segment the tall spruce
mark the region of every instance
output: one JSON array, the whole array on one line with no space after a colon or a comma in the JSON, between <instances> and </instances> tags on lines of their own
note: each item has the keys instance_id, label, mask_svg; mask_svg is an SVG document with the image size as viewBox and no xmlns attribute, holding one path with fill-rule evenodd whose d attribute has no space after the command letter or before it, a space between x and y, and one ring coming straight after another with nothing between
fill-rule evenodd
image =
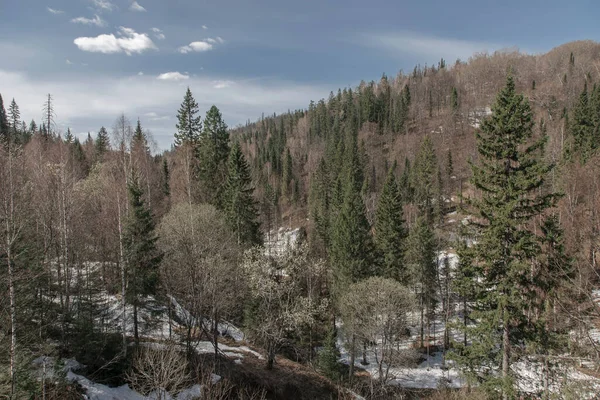
<instances>
[{"instance_id":1,"label":"tall spruce","mask_svg":"<svg viewBox=\"0 0 600 400\"><path fill-rule=\"evenodd\" d=\"M330 183L327 165L325 159L321 158L317 169L312 175L310 184L309 205L310 218L312 219L314 228L314 233L311 237L311 244L314 250L316 250L323 255L329 246L330 234Z\"/></svg>"},{"instance_id":2,"label":"tall spruce","mask_svg":"<svg viewBox=\"0 0 600 400\"><path fill-rule=\"evenodd\" d=\"M349 132L346 136L346 141L344 157L346 161L341 176L343 195L340 211L333 222L330 248L329 253L331 264L334 270L335 289L338 293L349 284L374 275L378 272L374 264L374 246L370 231L370 226L366 216L365 205L361 193L363 182L363 173L356 140L356 133Z\"/></svg>"},{"instance_id":3,"label":"tall spruce","mask_svg":"<svg viewBox=\"0 0 600 400\"><path fill-rule=\"evenodd\" d=\"M389 171L379 199L376 212L375 233L375 243L381 259L382 268L381 273L384 277L393 278L404 284L408 284L408 274L405 268L404 261L404 255L405 241L407 234L403 213L403 205L400 193L394 173L396 165L395 162Z\"/></svg>"},{"instance_id":4,"label":"tall spruce","mask_svg":"<svg viewBox=\"0 0 600 400\"><path fill-rule=\"evenodd\" d=\"M573 154L579 154L580 160L585 163L591 155L594 145L593 141L592 141L594 128L593 124L592 115L588 93L587 82L585 82L583 90L579 97L579 99L573 110L570 129L573 139Z\"/></svg>"},{"instance_id":5,"label":"tall spruce","mask_svg":"<svg viewBox=\"0 0 600 400\"><path fill-rule=\"evenodd\" d=\"M207 199L212 204L217 205L221 196L227 171L227 159L230 151L229 144L229 134L227 125L226 125L218 108L213 105L207 112L204 121L204 125L199 144L199 162L200 176L204 185Z\"/></svg>"},{"instance_id":6,"label":"tall spruce","mask_svg":"<svg viewBox=\"0 0 600 400\"><path fill-rule=\"evenodd\" d=\"M228 173L225 185L222 202L221 206L224 212L229 225L237 235L239 244L261 244L262 240L258 218L257 204L253 196L254 189L251 178L249 166L242 152L240 144L237 141L233 146L229 155L228 162Z\"/></svg>"},{"instance_id":7,"label":"tall spruce","mask_svg":"<svg viewBox=\"0 0 600 400\"><path fill-rule=\"evenodd\" d=\"M546 136L533 140L534 123L530 103L521 95L516 93L514 79L509 75L506 85L499 93L492 108L492 115L483 122L480 131L476 133L479 162L471 165L473 175L471 181L482 197L471 199L472 211L480 220L477 242L472 248L464 246L459 255L461 259L472 260L470 265L462 267L467 272L462 279L470 279L469 283L459 281L457 287L470 289L471 293L460 293L470 299L472 320L477 322L472 326L464 327L474 345L470 346L459 346L456 359L469 378L478 382L485 388L496 394L500 391L504 399L515 397L514 379L512 375L510 365L519 358L519 349L531 331L526 313L527 305L535 294L532 283L532 264L540 253L540 246L532 229L533 220L554 203L556 196L551 193L544 193L544 181L553 167L543 163L542 158ZM477 369L467 367L477 364Z\"/></svg>"},{"instance_id":8,"label":"tall spruce","mask_svg":"<svg viewBox=\"0 0 600 400\"><path fill-rule=\"evenodd\" d=\"M134 334L136 344L139 344L138 309L143 303L143 296L151 295L156 293L158 282L159 265L162 259L162 255L156 245L157 238L153 218L144 198L144 194L136 174L130 180L128 188L129 193L130 213L126 222L124 232L124 246L126 255L128 282L126 295L128 303L133 304Z\"/></svg>"},{"instance_id":9,"label":"tall spruce","mask_svg":"<svg viewBox=\"0 0 600 400\"><path fill-rule=\"evenodd\" d=\"M183 101L177 114L177 119L178 121L176 125L177 131L174 136L175 138L175 147L180 146L186 143L193 144L194 148L198 144L202 130L202 120L199 111L198 105L192 94L190 88L188 87Z\"/></svg>"},{"instance_id":10,"label":"tall spruce","mask_svg":"<svg viewBox=\"0 0 600 400\"><path fill-rule=\"evenodd\" d=\"M414 201L419 209L420 213L429 219L434 221L434 205L436 202L436 192L438 166L433 144L429 136L426 136L421 143L420 147L415 159L412 171L412 177L411 184L414 189Z\"/></svg>"}]
</instances>

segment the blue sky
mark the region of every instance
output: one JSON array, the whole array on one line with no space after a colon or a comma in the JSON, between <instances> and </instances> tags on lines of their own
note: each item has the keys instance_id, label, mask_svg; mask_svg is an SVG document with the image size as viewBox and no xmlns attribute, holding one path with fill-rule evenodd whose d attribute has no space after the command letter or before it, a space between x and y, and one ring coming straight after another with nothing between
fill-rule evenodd
<instances>
[{"instance_id":1,"label":"blue sky","mask_svg":"<svg viewBox=\"0 0 600 400\"><path fill-rule=\"evenodd\" d=\"M306 107L311 99L317 100L344 86L355 86L362 80L377 80L383 72L393 76L401 69L409 71L418 63L430 65L443 57L450 63L459 58L466 60L474 52L514 47L530 52L544 52L567 41L599 38L600 1L519 1L347 0L343 1L227 0L0 0L0 90L6 105L14 96L25 119L40 121L45 93L51 93L55 99L57 128L64 131L68 127L83 138L90 130L94 136L102 124L109 129L122 111L134 122L139 117L143 126L151 131L159 149L169 148L175 128L175 115L187 86L191 87L203 113L213 104L218 105L230 127L257 118L261 115Z\"/></svg>"}]
</instances>

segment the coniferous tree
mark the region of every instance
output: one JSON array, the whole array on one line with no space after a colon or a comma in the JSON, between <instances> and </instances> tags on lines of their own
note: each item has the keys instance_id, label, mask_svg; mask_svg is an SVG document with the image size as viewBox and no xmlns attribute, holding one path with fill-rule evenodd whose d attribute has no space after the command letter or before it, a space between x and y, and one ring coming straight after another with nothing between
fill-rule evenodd
<instances>
[{"instance_id":1,"label":"coniferous tree","mask_svg":"<svg viewBox=\"0 0 600 400\"><path fill-rule=\"evenodd\" d=\"M283 160L282 177L281 184L281 194L289 200L287 201L291 200L291 196L293 188L291 185L293 178L293 163L291 155L289 148L287 148L286 151L285 156Z\"/></svg>"},{"instance_id":2,"label":"coniferous tree","mask_svg":"<svg viewBox=\"0 0 600 400\"><path fill-rule=\"evenodd\" d=\"M341 375L339 360L341 355L336 342L337 336L335 328L330 328L328 331L324 341L322 350L318 353L318 361L317 363L320 370L331 380L336 381L340 379Z\"/></svg>"},{"instance_id":3,"label":"coniferous tree","mask_svg":"<svg viewBox=\"0 0 600 400\"><path fill-rule=\"evenodd\" d=\"M9 107L8 112L9 133L7 137L7 141L10 145L16 141L19 134L20 120L20 112L19 107L16 102L14 98L13 98Z\"/></svg>"},{"instance_id":4,"label":"coniferous tree","mask_svg":"<svg viewBox=\"0 0 600 400\"><path fill-rule=\"evenodd\" d=\"M258 244L262 243L262 239L259 224L257 220L258 214L256 202L253 196L254 187L252 185L249 167L242 152L240 144L237 141L233 146L229 155L228 162L228 173L223 194L222 207L229 225L236 234L238 239L238 244Z\"/></svg>"},{"instance_id":5,"label":"coniferous tree","mask_svg":"<svg viewBox=\"0 0 600 400\"><path fill-rule=\"evenodd\" d=\"M164 195L168 197L169 195L170 197L170 181L169 183L170 176L170 172L167 160L167 158L163 156L162 173L162 190Z\"/></svg>"},{"instance_id":6,"label":"coniferous tree","mask_svg":"<svg viewBox=\"0 0 600 400\"><path fill-rule=\"evenodd\" d=\"M586 82L583 90L579 97L579 100L574 109L573 112L570 129L573 137L573 150L574 154L579 154L581 161L584 162L590 157L594 147L593 138L593 133L594 129L591 110Z\"/></svg>"},{"instance_id":7,"label":"coniferous tree","mask_svg":"<svg viewBox=\"0 0 600 400\"><path fill-rule=\"evenodd\" d=\"M336 290L341 290L351 283L355 283L362 279L375 275L377 271L374 265L374 247L366 214L365 205L361 193L363 182L363 174L357 146L355 133L349 133L346 137L347 145L344 147L348 150L343 154L346 161L341 176L343 195L341 206L332 226L331 244L329 254L334 271Z\"/></svg>"},{"instance_id":8,"label":"coniferous tree","mask_svg":"<svg viewBox=\"0 0 600 400\"><path fill-rule=\"evenodd\" d=\"M68 128L66 133L65 136L65 141L67 144L71 144L74 140L74 138L71 132L70 128Z\"/></svg>"},{"instance_id":9,"label":"coniferous tree","mask_svg":"<svg viewBox=\"0 0 600 400\"><path fill-rule=\"evenodd\" d=\"M415 159L414 166L412 170L412 180L411 184L414 189L414 201L419 209L420 213L430 219L434 218L435 191L436 187L438 166L433 144L429 136L426 136L423 140Z\"/></svg>"},{"instance_id":10,"label":"coniferous tree","mask_svg":"<svg viewBox=\"0 0 600 400\"><path fill-rule=\"evenodd\" d=\"M404 284L408 284L408 275L404 265L404 249L406 244L404 242L407 236L403 214L403 206L401 197L394 173L396 165L394 164L390 169L382 190L377 207L376 213L375 232L375 242L379 255L382 259L382 276L389 278L395 279Z\"/></svg>"},{"instance_id":11,"label":"coniferous tree","mask_svg":"<svg viewBox=\"0 0 600 400\"><path fill-rule=\"evenodd\" d=\"M455 115L458 113L459 107L458 91L457 91L456 87L453 87L452 89L451 100L451 105L453 114Z\"/></svg>"},{"instance_id":12,"label":"coniferous tree","mask_svg":"<svg viewBox=\"0 0 600 400\"><path fill-rule=\"evenodd\" d=\"M405 261L406 265L410 272L411 282L414 285L418 298L420 310L420 337L421 347L424 347L425 329L425 317L429 318L435 307L435 283L437 267L435 238L430 219L426 215L421 215L417 219L410 231L406 242Z\"/></svg>"},{"instance_id":13,"label":"coniferous tree","mask_svg":"<svg viewBox=\"0 0 600 400\"><path fill-rule=\"evenodd\" d=\"M217 204L222 193L223 184L226 174L227 166L226 164L230 149L229 146L229 134L227 126L223 120L219 109L213 105L207 112L204 121L204 125L199 144L199 162L200 176L204 184L205 191L213 194L207 196L209 201L213 204Z\"/></svg>"},{"instance_id":14,"label":"coniferous tree","mask_svg":"<svg viewBox=\"0 0 600 400\"><path fill-rule=\"evenodd\" d=\"M3 102L2 96L0 94L0 142L7 142L8 139L10 135L9 134L9 123L8 118Z\"/></svg>"},{"instance_id":15,"label":"coniferous tree","mask_svg":"<svg viewBox=\"0 0 600 400\"><path fill-rule=\"evenodd\" d=\"M195 147L199 142L202 129L202 122L197 102L195 100L189 87L188 87L182 103L178 112L177 117L178 121L176 125L177 131L175 134L175 147L180 146L186 143L190 143Z\"/></svg>"},{"instance_id":16,"label":"coniferous tree","mask_svg":"<svg viewBox=\"0 0 600 400\"><path fill-rule=\"evenodd\" d=\"M500 389L504 398L514 397L514 387L509 364L519 358L515 346L520 346L532 331L526 314L527 304L534 295L531 275L532 263L540 254L539 244L530 226L536 217L552 204L557 196L545 193L541 189L551 168L541 160L546 137L533 141L533 120L530 105L522 95L516 93L514 79L509 75L505 88L500 91L492 108L492 115L482 123L481 129L477 134L478 164L472 164L472 183L481 194L481 198L471 200L474 212L481 220L477 244L470 248L463 248L458 258L470 260L470 265L464 266L470 283L458 282L459 287L469 287L471 292L461 294L469 297L472 309L471 314L476 325L464 328L475 345L459 347L457 361L462 367L477 364L477 369L466 368L467 376L480 382L482 386L495 392Z\"/></svg>"},{"instance_id":17,"label":"coniferous tree","mask_svg":"<svg viewBox=\"0 0 600 400\"><path fill-rule=\"evenodd\" d=\"M153 218L144 198L144 194L135 172L128 186L130 207L130 214L124 228L124 245L128 269L127 302L133 305L134 333L136 344L139 344L138 309L143 303L143 296L155 294L158 283L159 265L163 256L156 246L157 236L155 232L155 225Z\"/></svg>"},{"instance_id":18,"label":"coniferous tree","mask_svg":"<svg viewBox=\"0 0 600 400\"><path fill-rule=\"evenodd\" d=\"M330 237L330 194L329 179L327 165L324 158L321 158L316 171L313 175L311 181L309 200L309 204L310 216L313 222L315 232L313 236L315 239L318 238L319 245L314 246L318 240L312 240L313 248L316 247L323 253L328 249Z\"/></svg>"},{"instance_id":19,"label":"coniferous tree","mask_svg":"<svg viewBox=\"0 0 600 400\"><path fill-rule=\"evenodd\" d=\"M103 125L99 131L97 135L95 143L94 142L96 160L101 160L102 157L110 147L110 141L108 133L105 127Z\"/></svg>"}]
</instances>

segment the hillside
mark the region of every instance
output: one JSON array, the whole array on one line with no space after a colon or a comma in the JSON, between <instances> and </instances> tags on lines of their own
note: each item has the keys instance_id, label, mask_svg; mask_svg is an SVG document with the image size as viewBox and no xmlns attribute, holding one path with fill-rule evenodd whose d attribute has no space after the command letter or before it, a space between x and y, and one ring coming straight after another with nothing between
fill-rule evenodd
<instances>
[{"instance_id":1,"label":"hillside","mask_svg":"<svg viewBox=\"0 0 600 400\"><path fill-rule=\"evenodd\" d=\"M175 145L163 154L151 153L152 133L120 114L109 131L103 127L83 143L69 132L57 132L52 122L52 95L46 96L46 122L24 124L15 99L6 111L0 96L0 288L0 397L17 398L182 398L225 399L400 398L593 398L600 387L600 201L600 43L585 41L564 44L545 54L530 55L511 50L473 56L467 61L440 60L438 64L342 89L299 110L269 117L229 130L219 109L212 105L204 118L189 86L176 113Z\"/></svg>"}]
</instances>

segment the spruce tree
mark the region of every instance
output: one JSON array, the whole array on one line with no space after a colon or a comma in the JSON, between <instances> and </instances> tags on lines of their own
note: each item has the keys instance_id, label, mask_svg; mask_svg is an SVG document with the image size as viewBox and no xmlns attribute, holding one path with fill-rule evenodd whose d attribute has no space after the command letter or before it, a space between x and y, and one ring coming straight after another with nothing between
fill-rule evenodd
<instances>
[{"instance_id":1,"label":"spruce tree","mask_svg":"<svg viewBox=\"0 0 600 400\"><path fill-rule=\"evenodd\" d=\"M207 112L204 121L204 127L200 137L199 148L199 164L200 176L206 193L207 200L214 205L218 205L223 189L223 183L225 179L227 170L227 160L230 149L229 146L229 134L227 126L223 120L219 109L213 105Z\"/></svg>"},{"instance_id":2,"label":"spruce tree","mask_svg":"<svg viewBox=\"0 0 600 400\"><path fill-rule=\"evenodd\" d=\"M7 143L11 144L15 142L19 134L19 129L21 121L20 120L20 112L19 107L16 102L14 98L13 98L9 107L8 112L9 133L5 139L7 140Z\"/></svg>"},{"instance_id":3,"label":"spruce tree","mask_svg":"<svg viewBox=\"0 0 600 400\"><path fill-rule=\"evenodd\" d=\"M312 236L314 238L311 242L313 249L317 249L323 254L329 246L330 234L330 185L327 166L324 158L321 158L317 169L311 178L309 200L309 206L310 218L312 219L315 232Z\"/></svg>"},{"instance_id":4,"label":"spruce tree","mask_svg":"<svg viewBox=\"0 0 600 400\"><path fill-rule=\"evenodd\" d=\"M404 284L408 284L408 275L404 265L404 250L407 233L403 216L403 206L400 194L394 173L396 163L390 169L381 193L377 207L376 213L375 232L375 242L380 258L381 256L382 269L381 274L385 277L395 279Z\"/></svg>"},{"instance_id":5,"label":"spruce tree","mask_svg":"<svg viewBox=\"0 0 600 400\"><path fill-rule=\"evenodd\" d=\"M133 305L134 333L136 344L139 344L138 319L138 308L143 304L142 297L156 293L158 282L159 265L162 259L162 255L156 245L157 238L153 218L144 198L144 194L135 172L128 186L130 206L130 214L126 222L124 232L124 245L128 269L127 301Z\"/></svg>"},{"instance_id":6,"label":"spruce tree","mask_svg":"<svg viewBox=\"0 0 600 400\"><path fill-rule=\"evenodd\" d=\"M433 220L434 216L435 191L436 187L438 166L433 144L429 136L426 136L421 143L420 147L415 159L414 166L412 170L412 178L411 183L414 190L414 201L419 209L420 213L428 218Z\"/></svg>"},{"instance_id":7,"label":"spruce tree","mask_svg":"<svg viewBox=\"0 0 600 400\"><path fill-rule=\"evenodd\" d=\"M164 195L168 197L169 195L170 197L170 172L167 160L167 158L163 156L162 171L162 190Z\"/></svg>"},{"instance_id":8,"label":"spruce tree","mask_svg":"<svg viewBox=\"0 0 600 400\"><path fill-rule=\"evenodd\" d=\"M480 131L476 134L479 163L471 165L473 174L471 181L482 196L470 200L474 214L481 220L477 244L470 248L463 248L458 257L473 261L465 269L470 270L469 285L458 281L458 287L470 287L471 293L461 293L469 297L472 309L471 314L476 323L473 327L465 327L474 345L460 348L458 363L464 367L478 363L478 369L464 370L470 378L479 381L484 388L491 389L495 394L500 389L504 398L514 397L514 382L509 364L519 358L514 348L521 345L531 331L526 313L527 305L534 294L531 279L532 262L541 254L539 244L531 226L537 216L554 203L556 195L543 193L545 180L552 167L542 162L542 154L546 139L533 140L533 121L531 108L527 100L521 95L516 93L514 79L509 75L505 88L500 91L492 108L492 115L482 123Z\"/></svg>"},{"instance_id":9,"label":"spruce tree","mask_svg":"<svg viewBox=\"0 0 600 400\"><path fill-rule=\"evenodd\" d=\"M329 253L332 267L333 265L336 289L337 293L349 284L374 275L378 272L374 265L374 246L370 232L370 226L366 216L365 205L361 193L363 182L363 174L356 141L356 133L349 133L346 138L347 143L345 147L347 149L344 155L346 161L340 180L343 192L343 196L340 210L335 219L332 228L331 243Z\"/></svg>"},{"instance_id":10,"label":"spruce tree","mask_svg":"<svg viewBox=\"0 0 600 400\"><path fill-rule=\"evenodd\" d=\"M2 96L0 94L0 143L3 142L7 142L9 135L9 123L8 118L3 102Z\"/></svg>"},{"instance_id":11,"label":"spruce tree","mask_svg":"<svg viewBox=\"0 0 600 400\"><path fill-rule=\"evenodd\" d=\"M289 148L287 148L285 154L283 161L282 175L281 186L281 194L290 202L293 188L291 185L293 178L293 163L291 155Z\"/></svg>"},{"instance_id":12,"label":"spruce tree","mask_svg":"<svg viewBox=\"0 0 600 400\"><path fill-rule=\"evenodd\" d=\"M236 234L240 244L262 244L262 239L259 224L257 220L258 216L257 205L253 195L254 188L252 184L249 167L242 152L240 144L237 141L233 146L229 155L228 162L228 173L224 189L223 198L221 206L224 212L229 225Z\"/></svg>"},{"instance_id":13,"label":"spruce tree","mask_svg":"<svg viewBox=\"0 0 600 400\"><path fill-rule=\"evenodd\" d=\"M406 241L405 263L410 272L411 283L414 285L418 297L420 312L420 342L422 348L424 344L425 330L425 317L429 317L434 309L435 305L437 261L436 260L436 246L434 233L431 222L427 216L422 215L417 218L415 223L412 227Z\"/></svg>"},{"instance_id":14,"label":"spruce tree","mask_svg":"<svg viewBox=\"0 0 600 400\"><path fill-rule=\"evenodd\" d=\"M110 142L108 133L105 127L103 125L99 131L96 138L94 145L95 149L95 154L96 160L101 160L102 156L107 152L110 146Z\"/></svg>"},{"instance_id":15,"label":"spruce tree","mask_svg":"<svg viewBox=\"0 0 600 400\"><path fill-rule=\"evenodd\" d=\"M322 373L334 382L340 379L341 373L339 360L341 356L340 352L337 346L336 340L337 336L335 328L330 328L328 331L322 348L318 355L318 360L317 364Z\"/></svg>"},{"instance_id":16,"label":"spruce tree","mask_svg":"<svg viewBox=\"0 0 600 400\"><path fill-rule=\"evenodd\" d=\"M573 139L573 150L574 154L579 154L580 160L585 163L591 155L595 144L592 141L594 129L592 115L592 111L589 103L589 99L587 87L587 82L586 82L583 90L573 111L570 128Z\"/></svg>"},{"instance_id":17,"label":"spruce tree","mask_svg":"<svg viewBox=\"0 0 600 400\"><path fill-rule=\"evenodd\" d=\"M191 144L194 148L198 145L202 128L202 122L197 102L195 100L189 87L188 87L182 103L179 110L177 116L178 121L176 125L177 131L175 134L175 146L177 147L187 143Z\"/></svg>"}]
</instances>

